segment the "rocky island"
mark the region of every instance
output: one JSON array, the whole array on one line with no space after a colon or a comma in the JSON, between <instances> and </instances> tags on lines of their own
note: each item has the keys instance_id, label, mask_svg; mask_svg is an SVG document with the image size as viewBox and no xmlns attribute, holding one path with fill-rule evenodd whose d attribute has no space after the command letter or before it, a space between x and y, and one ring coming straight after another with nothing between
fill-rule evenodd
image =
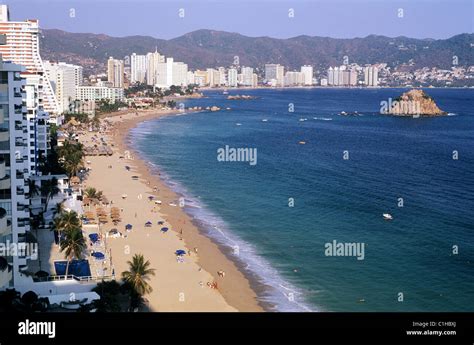
<instances>
[{"instance_id":1,"label":"rocky island","mask_svg":"<svg viewBox=\"0 0 474 345\"><path fill-rule=\"evenodd\" d=\"M438 116L447 115L447 113L443 111L438 107L433 99L422 90L418 89L414 89L404 93L399 97L393 100L385 101L381 103L381 109L379 113L400 116Z\"/></svg>"}]
</instances>

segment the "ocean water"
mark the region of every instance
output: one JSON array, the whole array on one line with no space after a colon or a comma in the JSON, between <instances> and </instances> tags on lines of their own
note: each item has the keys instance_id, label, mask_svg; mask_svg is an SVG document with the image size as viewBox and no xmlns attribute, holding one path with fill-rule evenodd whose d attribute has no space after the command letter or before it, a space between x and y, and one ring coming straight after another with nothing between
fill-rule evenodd
<instances>
[{"instance_id":1,"label":"ocean water","mask_svg":"<svg viewBox=\"0 0 474 345\"><path fill-rule=\"evenodd\" d=\"M273 304L276 311L474 311L474 89L432 89L426 90L449 116L433 118L401 118L379 115L380 103L401 94L403 89L269 89L237 92L258 96L253 100L229 100L219 91L205 92L206 98L187 100L186 106L217 105L225 109L218 112L203 112L148 121L131 130L129 139L149 162L163 171L169 184L186 197L186 211L193 215L204 231L222 244L233 248L233 255L245 269L268 287L259 298ZM246 162L218 162L217 150L226 146L237 148L257 148L257 165ZM342 243L357 243L364 246L364 259L360 260L353 256L326 256L325 245L334 241ZM340 116L341 111L358 112L359 116ZM384 221L382 214L387 212L393 215L393 221ZM453 159L453 151L458 153L458 159ZM288 206L291 197L294 201L293 207Z\"/></svg>"}]
</instances>

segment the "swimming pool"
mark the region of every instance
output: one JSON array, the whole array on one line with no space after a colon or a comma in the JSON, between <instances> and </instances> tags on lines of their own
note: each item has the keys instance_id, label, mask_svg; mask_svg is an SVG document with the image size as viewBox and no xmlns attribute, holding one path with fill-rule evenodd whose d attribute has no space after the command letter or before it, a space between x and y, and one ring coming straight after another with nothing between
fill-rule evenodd
<instances>
[{"instance_id":1,"label":"swimming pool","mask_svg":"<svg viewBox=\"0 0 474 345\"><path fill-rule=\"evenodd\" d=\"M70 261L69 266L69 270L68 274L73 275L79 277L86 277L91 276L90 266L88 260L85 259L81 260L74 260ZM65 275L66 273L67 261L55 261L54 263L56 275Z\"/></svg>"}]
</instances>

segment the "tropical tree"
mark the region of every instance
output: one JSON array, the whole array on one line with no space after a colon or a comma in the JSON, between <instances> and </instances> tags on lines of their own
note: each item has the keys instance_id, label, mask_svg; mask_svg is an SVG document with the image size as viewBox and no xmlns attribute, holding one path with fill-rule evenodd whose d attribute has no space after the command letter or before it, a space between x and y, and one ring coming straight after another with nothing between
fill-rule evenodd
<instances>
[{"instance_id":1,"label":"tropical tree","mask_svg":"<svg viewBox=\"0 0 474 345\"><path fill-rule=\"evenodd\" d=\"M57 203L55 207L55 213L58 214L62 214L60 213L64 212L64 205L61 201L60 203Z\"/></svg>"},{"instance_id":2,"label":"tropical tree","mask_svg":"<svg viewBox=\"0 0 474 345\"><path fill-rule=\"evenodd\" d=\"M53 229L59 232L58 233L59 238L61 238L61 233L66 233L75 229L80 228L81 224L78 216L76 212L75 211L72 211L68 212L62 212L54 219L53 224Z\"/></svg>"},{"instance_id":3,"label":"tropical tree","mask_svg":"<svg viewBox=\"0 0 474 345\"><path fill-rule=\"evenodd\" d=\"M40 190L37 185L35 181L31 179L28 179L29 194L31 198L32 197L40 194Z\"/></svg>"},{"instance_id":4,"label":"tropical tree","mask_svg":"<svg viewBox=\"0 0 474 345\"><path fill-rule=\"evenodd\" d=\"M60 251L64 252L67 262L65 275L67 276L69 273L69 266L70 262L74 259L80 260L82 258L87 246L84 236L80 227L78 228L74 228L69 230L65 232L65 237L60 244Z\"/></svg>"},{"instance_id":5,"label":"tropical tree","mask_svg":"<svg viewBox=\"0 0 474 345\"><path fill-rule=\"evenodd\" d=\"M131 289L130 309L133 309L134 305L137 300L140 301L144 295L152 292L153 290L149 283L150 277L155 275L155 269L150 268L150 262L145 260L142 254L135 254L132 259L133 260L127 262L129 266L129 270L122 272L122 279L126 284L130 285Z\"/></svg>"},{"instance_id":6,"label":"tropical tree","mask_svg":"<svg viewBox=\"0 0 474 345\"><path fill-rule=\"evenodd\" d=\"M96 190L94 187L89 187L84 190L84 195L90 199L95 199L100 200L102 197L104 192Z\"/></svg>"},{"instance_id":7,"label":"tropical tree","mask_svg":"<svg viewBox=\"0 0 474 345\"><path fill-rule=\"evenodd\" d=\"M66 140L62 146L58 148L58 153L62 167L63 167L69 177L70 178L76 175L83 163L84 152L83 151L83 146L82 144L72 140Z\"/></svg>"},{"instance_id":8,"label":"tropical tree","mask_svg":"<svg viewBox=\"0 0 474 345\"><path fill-rule=\"evenodd\" d=\"M58 182L57 178L53 177L52 179L44 180L43 180L40 188L41 194L45 198L45 202L44 211L45 213L47 210L48 204L51 198L58 194L59 194L60 190L58 187Z\"/></svg>"},{"instance_id":9,"label":"tropical tree","mask_svg":"<svg viewBox=\"0 0 474 345\"><path fill-rule=\"evenodd\" d=\"M101 296L99 300L94 301L94 304L97 309L97 312L117 312L121 311L119 300L121 293L121 286L115 279L110 281L103 281L98 283L96 287L91 290L95 292Z\"/></svg>"}]
</instances>

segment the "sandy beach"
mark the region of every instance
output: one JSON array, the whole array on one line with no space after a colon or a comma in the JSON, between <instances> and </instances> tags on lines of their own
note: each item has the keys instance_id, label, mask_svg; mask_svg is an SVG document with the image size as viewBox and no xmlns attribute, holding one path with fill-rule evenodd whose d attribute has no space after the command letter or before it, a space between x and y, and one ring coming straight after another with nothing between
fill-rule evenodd
<instances>
[{"instance_id":1,"label":"sandy beach","mask_svg":"<svg viewBox=\"0 0 474 345\"><path fill-rule=\"evenodd\" d=\"M100 134L92 132L79 136L79 140L87 146L93 145L92 136L103 137L109 144L113 143L114 152L112 156L85 156L86 166L91 169L83 187L93 187L102 191L106 197L122 210L122 221L116 226L110 223L100 226L103 234L115 227L127 237L107 238L107 246L111 251L116 277L120 280L121 273L128 268L127 262L135 253L142 253L156 271L150 282L153 292L147 296L149 311L263 311L250 282L238 268L211 239L203 235L190 218L179 205L179 196L164 184L156 173L152 174L147 164L127 145L126 140L129 130L139 122L166 116L172 116L173 112L161 110L113 114L106 119L112 123L107 133ZM175 253L177 249L185 249L184 262L178 262ZM132 232L126 232L124 226L129 223L133 225ZM147 197L152 195L162 203L156 204ZM163 226L169 227L170 231L163 233L159 230ZM154 223L151 227L144 227L147 221ZM217 283L217 290L210 287L211 283ZM225 271L225 277L219 276L218 271ZM164 225L156 224L160 220L165 221ZM131 178L138 175L138 181Z\"/></svg>"}]
</instances>

